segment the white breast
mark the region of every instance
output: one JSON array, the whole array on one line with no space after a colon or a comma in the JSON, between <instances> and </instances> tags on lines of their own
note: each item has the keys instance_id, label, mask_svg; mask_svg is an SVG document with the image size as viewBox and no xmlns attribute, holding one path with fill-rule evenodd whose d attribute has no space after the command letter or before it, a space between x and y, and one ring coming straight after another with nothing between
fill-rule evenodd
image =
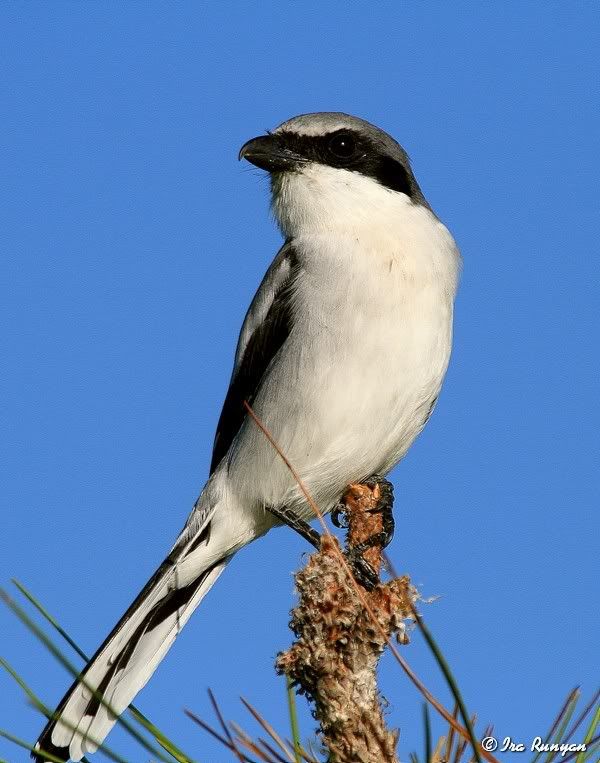
<instances>
[{"instance_id":1,"label":"white breast","mask_svg":"<svg viewBox=\"0 0 600 763\"><path fill-rule=\"evenodd\" d=\"M254 406L323 509L330 509L348 482L387 471L403 456L424 425L441 386L450 355L453 301L456 289L460 258L451 235L430 210L355 173L321 167L286 177L275 190L274 208L287 237L292 238L302 269L294 291L295 327ZM252 464L236 465L248 473L239 476L247 485L251 472L269 472L267 503L295 504L305 514L298 488L266 443L254 442Z\"/></svg>"}]
</instances>

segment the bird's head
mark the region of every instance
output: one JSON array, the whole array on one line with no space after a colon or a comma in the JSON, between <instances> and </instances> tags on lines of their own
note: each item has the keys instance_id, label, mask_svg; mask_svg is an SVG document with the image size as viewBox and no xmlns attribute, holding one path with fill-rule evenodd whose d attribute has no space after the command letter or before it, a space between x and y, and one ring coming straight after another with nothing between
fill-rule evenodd
<instances>
[{"instance_id":1,"label":"bird's head","mask_svg":"<svg viewBox=\"0 0 600 763\"><path fill-rule=\"evenodd\" d=\"M374 214L393 213L394 208L409 204L428 207L411 169L408 157L403 148L385 132L366 121L343 113L323 112L297 116L283 123L273 131L250 140L242 146L238 156L271 173L274 211L286 237L297 235L305 229L313 231L360 225L361 220L372 221Z\"/></svg>"}]
</instances>

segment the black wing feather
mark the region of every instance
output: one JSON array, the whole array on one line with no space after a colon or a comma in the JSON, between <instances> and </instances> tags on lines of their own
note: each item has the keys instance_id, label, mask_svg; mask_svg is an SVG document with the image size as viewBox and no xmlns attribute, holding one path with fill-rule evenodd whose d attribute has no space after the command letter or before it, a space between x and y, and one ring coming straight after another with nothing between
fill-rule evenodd
<instances>
[{"instance_id":1,"label":"black wing feather","mask_svg":"<svg viewBox=\"0 0 600 763\"><path fill-rule=\"evenodd\" d=\"M298 272L299 264L292 246L288 241L282 248L267 272L245 318L236 355L236 362L216 431L210 470L211 475L227 453L246 416L244 400L251 405L260 387L261 382L270 364L290 334L293 323L292 298L292 286Z\"/></svg>"}]
</instances>

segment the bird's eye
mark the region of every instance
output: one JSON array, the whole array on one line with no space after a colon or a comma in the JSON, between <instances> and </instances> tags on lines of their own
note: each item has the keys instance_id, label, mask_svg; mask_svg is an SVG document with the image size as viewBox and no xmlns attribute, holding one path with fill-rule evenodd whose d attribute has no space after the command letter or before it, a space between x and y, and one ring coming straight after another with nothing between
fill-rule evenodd
<instances>
[{"instance_id":1,"label":"bird's eye","mask_svg":"<svg viewBox=\"0 0 600 763\"><path fill-rule=\"evenodd\" d=\"M355 152L356 146L354 137L350 133L344 132L340 132L331 137L328 143L328 148L329 152L339 159L348 159L352 157Z\"/></svg>"}]
</instances>

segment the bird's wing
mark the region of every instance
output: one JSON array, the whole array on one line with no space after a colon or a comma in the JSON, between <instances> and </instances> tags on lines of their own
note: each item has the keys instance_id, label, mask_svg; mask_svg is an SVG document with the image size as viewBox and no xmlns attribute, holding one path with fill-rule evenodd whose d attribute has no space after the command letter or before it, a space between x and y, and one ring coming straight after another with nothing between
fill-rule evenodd
<instances>
[{"instance_id":1,"label":"bird's wing","mask_svg":"<svg viewBox=\"0 0 600 763\"><path fill-rule=\"evenodd\" d=\"M292 287L299 269L299 263L292 244L286 241L269 268L249 308L242 327L237 347L233 372L216 431L210 470L211 474L227 453L245 418L244 400L252 404L267 369L291 332L293 321Z\"/></svg>"}]
</instances>

